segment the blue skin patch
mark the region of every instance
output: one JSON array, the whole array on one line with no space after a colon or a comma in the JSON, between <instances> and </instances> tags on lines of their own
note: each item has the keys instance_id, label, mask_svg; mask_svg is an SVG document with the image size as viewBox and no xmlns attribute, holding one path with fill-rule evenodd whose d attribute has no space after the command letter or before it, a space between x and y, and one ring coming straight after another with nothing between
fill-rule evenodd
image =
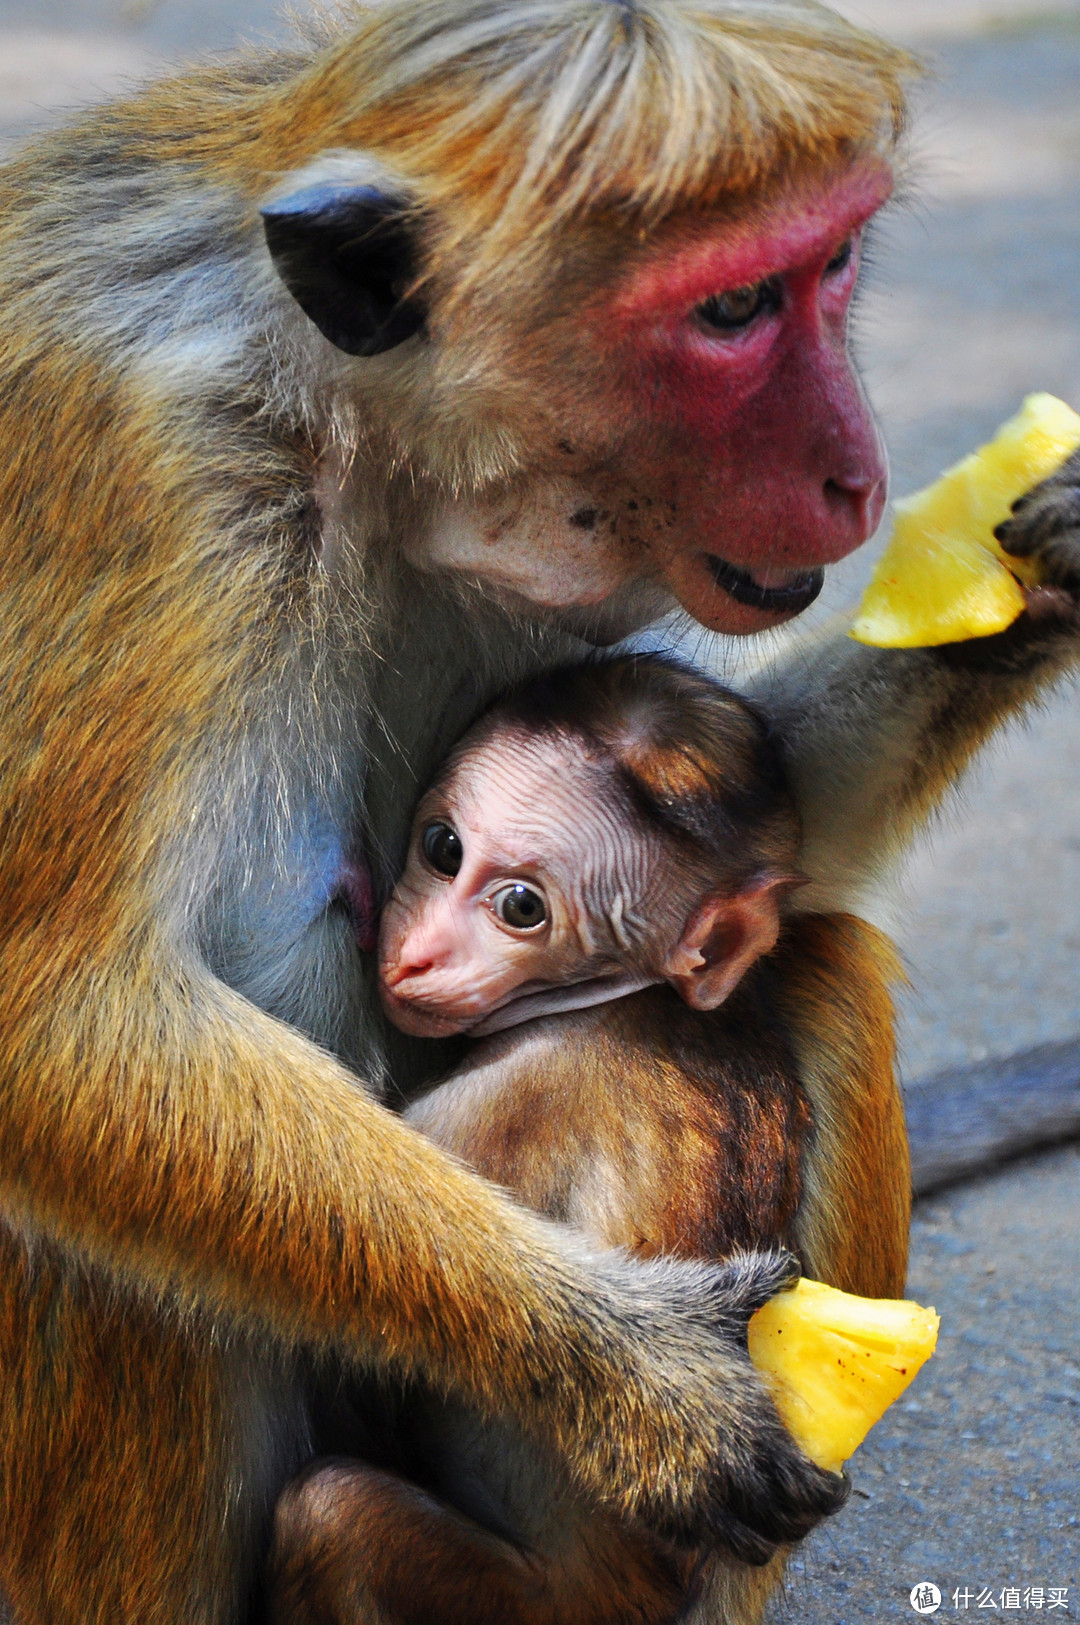
<instances>
[{"instance_id":1,"label":"blue skin patch","mask_svg":"<svg viewBox=\"0 0 1080 1625\"><path fill-rule=\"evenodd\" d=\"M281 887L275 886L274 903L287 909L304 926L309 925L338 900L344 900L352 914L359 946L366 951L374 950L377 928L377 912L370 872L363 858L348 858L338 827L323 807L312 805L306 825L294 833L285 856ZM280 890L288 887L288 901L280 895Z\"/></svg>"},{"instance_id":2,"label":"blue skin patch","mask_svg":"<svg viewBox=\"0 0 1080 1625\"><path fill-rule=\"evenodd\" d=\"M284 857L283 879L294 883L295 908L309 921L324 912L340 888L345 864L343 843L336 825L324 808L314 805L310 808L308 821L293 833Z\"/></svg>"}]
</instances>

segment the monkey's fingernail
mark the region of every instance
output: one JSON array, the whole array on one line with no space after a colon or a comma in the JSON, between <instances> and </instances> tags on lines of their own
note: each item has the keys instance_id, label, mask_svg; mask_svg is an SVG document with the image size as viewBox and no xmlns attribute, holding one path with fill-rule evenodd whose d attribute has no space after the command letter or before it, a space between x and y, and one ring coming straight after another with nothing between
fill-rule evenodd
<instances>
[{"instance_id":1,"label":"monkey's fingernail","mask_svg":"<svg viewBox=\"0 0 1080 1625\"><path fill-rule=\"evenodd\" d=\"M1018 531L1012 520L1005 520L995 527L993 533L994 537L1006 552L1017 554L1030 550L1030 544L1026 541L1023 531Z\"/></svg>"}]
</instances>

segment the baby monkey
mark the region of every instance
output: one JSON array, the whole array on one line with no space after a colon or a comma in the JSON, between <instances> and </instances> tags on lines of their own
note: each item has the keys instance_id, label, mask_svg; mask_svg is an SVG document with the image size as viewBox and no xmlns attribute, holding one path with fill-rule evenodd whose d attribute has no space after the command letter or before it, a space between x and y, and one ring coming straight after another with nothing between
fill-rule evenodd
<instances>
[{"instance_id":1,"label":"baby monkey","mask_svg":"<svg viewBox=\"0 0 1080 1625\"><path fill-rule=\"evenodd\" d=\"M732 1278L756 1274L760 1304L798 1276L790 1254L809 1111L771 994L768 955L780 933L785 898L798 882L799 823L774 739L750 705L705 677L657 657L633 657L567 669L534 681L502 700L465 736L418 807L404 873L382 915L379 944L380 995L390 1020L408 1034L478 1039L451 1075L407 1108L415 1126L537 1210L575 1226L597 1245L731 1262ZM684 1608L703 1555L665 1544L582 1502L508 1419L473 1416L433 1395L393 1470L352 1460L316 1463L281 1497L272 1562L272 1616L277 1625L572 1625L662 1625ZM728 1546L746 1562L764 1562L772 1550L733 1516ZM742 1380L732 1434L752 1380L744 1347L745 1310L732 1329L732 1362ZM843 1482L820 1473L823 1509L843 1501ZM776 1418L777 1450L791 1463L798 1454Z\"/></svg>"}]
</instances>

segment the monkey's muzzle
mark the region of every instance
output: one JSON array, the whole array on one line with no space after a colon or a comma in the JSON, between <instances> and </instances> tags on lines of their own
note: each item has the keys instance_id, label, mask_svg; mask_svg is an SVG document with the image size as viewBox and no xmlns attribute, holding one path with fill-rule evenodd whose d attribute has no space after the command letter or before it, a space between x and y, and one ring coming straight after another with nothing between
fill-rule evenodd
<instances>
[{"instance_id":1,"label":"monkey's muzzle","mask_svg":"<svg viewBox=\"0 0 1080 1625\"><path fill-rule=\"evenodd\" d=\"M786 585L764 586L750 573L714 555L705 555L709 570L718 586L738 603L767 612L793 615L803 612L821 592L824 581L824 570L819 568L800 575Z\"/></svg>"}]
</instances>

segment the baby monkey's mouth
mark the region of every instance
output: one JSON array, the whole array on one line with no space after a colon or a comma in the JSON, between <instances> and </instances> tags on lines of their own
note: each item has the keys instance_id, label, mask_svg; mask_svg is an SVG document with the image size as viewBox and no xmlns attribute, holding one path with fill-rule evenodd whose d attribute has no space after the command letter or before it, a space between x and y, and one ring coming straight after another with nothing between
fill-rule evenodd
<instances>
[{"instance_id":1,"label":"baby monkey's mouth","mask_svg":"<svg viewBox=\"0 0 1080 1625\"><path fill-rule=\"evenodd\" d=\"M777 585L765 585L750 572L715 555L706 554L706 563L717 585L740 604L772 613L797 614L807 608L821 592L825 572L820 568L805 572L792 572L789 580Z\"/></svg>"}]
</instances>

